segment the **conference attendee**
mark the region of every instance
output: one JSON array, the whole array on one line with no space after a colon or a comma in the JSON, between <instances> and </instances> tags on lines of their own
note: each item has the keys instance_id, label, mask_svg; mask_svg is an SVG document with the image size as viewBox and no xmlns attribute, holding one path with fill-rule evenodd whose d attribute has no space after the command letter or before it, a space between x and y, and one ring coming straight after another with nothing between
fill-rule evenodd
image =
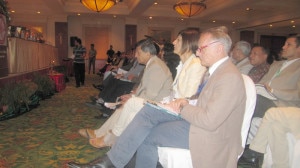
<instances>
[{"instance_id":1,"label":"conference attendee","mask_svg":"<svg viewBox=\"0 0 300 168\"><path fill-rule=\"evenodd\" d=\"M187 98L193 96L197 91L199 85L206 71L206 67L202 66L200 60L195 56L195 52L198 47L199 31L197 30L188 28L180 31L177 37L173 43L174 45L174 52L180 55L180 62L179 67L177 67L178 72L173 83L173 91L171 95L159 101L169 101L175 98ZM114 116L105 123L101 128L94 131L97 138L95 139L91 139L90 142L92 145L98 147L111 146L114 142L117 136L119 136L131 121L139 110L143 107L145 100L142 98L137 97L133 97L126 102L123 109L120 111L116 111L119 115ZM110 128L106 126L112 124L111 131L106 130ZM170 45L165 45L162 51L166 50L164 48ZM117 120L113 118L118 116ZM167 57L165 54L163 58ZM114 121L114 124L110 123ZM90 130L85 132L91 132ZM103 132L106 134L103 136ZM154 101L153 99L148 99Z\"/></svg>"},{"instance_id":2,"label":"conference attendee","mask_svg":"<svg viewBox=\"0 0 300 168\"><path fill-rule=\"evenodd\" d=\"M248 75L249 71L254 67L252 66L254 65L250 64L249 56L251 51L251 46L248 42L244 41L237 41L239 42L235 43L231 51L231 56L236 66L242 74Z\"/></svg>"},{"instance_id":3,"label":"conference attendee","mask_svg":"<svg viewBox=\"0 0 300 168\"><path fill-rule=\"evenodd\" d=\"M92 67L93 68L92 71L93 69L93 74L95 74L95 64L97 52L94 47L94 44L91 44L90 47L91 47L89 51L89 73L88 71L89 75Z\"/></svg>"},{"instance_id":4,"label":"conference attendee","mask_svg":"<svg viewBox=\"0 0 300 168\"><path fill-rule=\"evenodd\" d=\"M177 72L177 68L179 64L180 60L180 58L178 54L174 53L174 45L172 43L166 42L165 44L164 42L161 52L162 58L161 58L166 64L169 67L170 71L172 74L173 79L175 79Z\"/></svg>"},{"instance_id":5,"label":"conference attendee","mask_svg":"<svg viewBox=\"0 0 300 168\"><path fill-rule=\"evenodd\" d=\"M200 58L201 64L209 68L209 77L199 97L196 105L190 105L186 99L178 99L165 106L172 109L173 114L167 113L154 105L145 105L128 126L105 156L95 162L86 164L101 167L124 167L136 152L136 167L145 168L156 168L158 157L157 147L164 146L179 148L190 149L193 167L198 168L207 168L218 167L228 168L237 167L237 159L243 148L241 142L241 130L245 108L246 94L242 75L231 61L228 56L232 43L225 27L218 27L202 31L198 44L197 54ZM82 164L69 163L70 167L82 166Z\"/></svg>"},{"instance_id":6,"label":"conference attendee","mask_svg":"<svg viewBox=\"0 0 300 168\"><path fill-rule=\"evenodd\" d=\"M253 117L263 117L265 112L271 107L300 107L300 46L300 36L295 35L288 37L283 47L282 48L281 57L286 60L281 61L277 61L272 64L269 71L259 82L259 84L262 84L268 93L271 93L273 97L270 99L258 94L257 99L256 107L254 112Z\"/></svg>"},{"instance_id":7,"label":"conference attendee","mask_svg":"<svg viewBox=\"0 0 300 168\"><path fill-rule=\"evenodd\" d=\"M262 78L268 71L271 63L267 62L268 56L269 58L270 51L264 47L260 45L255 45L252 49L249 57L250 63L253 67L249 72L248 75L253 81L254 83L258 83Z\"/></svg>"},{"instance_id":8,"label":"conference attendee","mask_svg":"<svg viewBox=\"0 0 300 168\"><path fill-rule=\"evenodd\" d=\"M76 85L77 88L84 85L85 79L85 64L86 48L83 46L80 38L76 38L75 41L75 47L73 49L74 60L73 62Z\"/></svg>"},{"instance_id":9,"label":"conference attendee","mask_svg":"<svg viewBox=\"0 0 300 168\"><path fill-rule=\"evenodd\" d=\"M289 154L289 148L288 141L286 135L287 133L291 133L296 139L300 139L300 108L294 107L273 107L268 110L265 114L260 125L256 135L250 144L250 150L246 151L240 159L242 163L253 163L253 161L261 165L263 161L263 156L266 151L267 146L269 146L271 151L272 159L273 162L272 167L277 168L286 168L290 167L289 162L290 161Z\"/></svg>"}]
</instances>

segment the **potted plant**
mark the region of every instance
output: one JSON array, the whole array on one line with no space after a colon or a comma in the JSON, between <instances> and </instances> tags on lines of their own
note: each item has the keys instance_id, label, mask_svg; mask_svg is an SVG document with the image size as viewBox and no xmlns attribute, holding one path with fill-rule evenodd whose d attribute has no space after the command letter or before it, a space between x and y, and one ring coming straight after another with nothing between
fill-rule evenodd
<instances>
[{"instance_id":1,"label":"potted plant","mask_svg":"<svg viewBox=\"0 0 300 168\"><path fill-rule=\"evenodd\" d=\"M33 82L37 84L38 88L37 89L37 94L43 99L51 97L55 92L55 85L54 81L50 79L47 75L43 75L36 73L33 78Z\"/></svg>"}]
</instances>

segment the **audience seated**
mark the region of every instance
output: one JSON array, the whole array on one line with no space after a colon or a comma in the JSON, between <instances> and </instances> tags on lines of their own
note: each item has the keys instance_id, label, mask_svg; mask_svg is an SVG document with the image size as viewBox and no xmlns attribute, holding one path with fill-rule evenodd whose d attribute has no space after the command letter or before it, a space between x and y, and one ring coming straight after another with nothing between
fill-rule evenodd
<instances>
[{"instance_id":1,"label":"audience seated","mask_svg":"<svg viewBox=\"0 0 300 168\"><path fill-rule=\"evenodd\" d=\"M274 57L270 56L270 51L264 47L260 45L255 45L252 49L249 57L250 63L254 67L249 71L248 75L253 81L254 83L258 83L267 72L268 72L270 65L273 61L271 59L268 63L268 58L272 58Z\"/></svg>"},{"instance_id":2,"label":"audience seated","mask_svg":"<svg viewBox=\"0 0 300 168\"><path fill-rule=\"evenodd\" d=\"M285 60L281 61L277 61L271 65L269 72L261 79L260 84L264 85L265 92L273 96L267 98L264 94L258 93L256 107L253 116L255 118L263 118L267 110L273 107L278 107L279 110L285 107L300 107L300 68L299 70L300 62L300 36L294 35L289 37L288 37L282 49L281 55ZM250 156L255 156L256 153L248 149L246 158ZM246 162L250 160L245 159L240 162ZM256 133L251 131L251 135L253 134L255 137ZM261 142L261 146L262 145L267 142ZM250 131L251 130L254 130L251 125ZM283 115L279 117L285 117ZM284 118L280 119L284 121Z\"/></svg>"},{"instance_id":3,"label":"audience seated","mask_svg":"<svg viewBox=\"0 0 300 168\"><path fill-rule=\"evenodd\" d=\"M116 141L105 157L92 163L85 164L67 163L71 167L91 166L100 167L124 167L136 152L136 167L156 167L158 159L157 146L163 146L190 149L192 159L193 167L198 168L207 168L218 167L231 168L237 166L237 157L242 152L241 131L246 101L246 94L242 76L238 70L229 59L228 54L231 47L231 40L227 33L227 29L223 27L219 27L203 31L198 43L197 56L200 57L202 65L208 67L210 76L199 97L196 105L189 105L187 99L177 99L164 106L172 109L173 115L160 110L152 106L147 105L143 107Z\"/></svg>"},{"instance_id":4,"label":"audience seated","mask_svg":"<svg viewBox=\"0 0 300 168\"><path fill-rule=\"evenodd\" d=\"M231 52L231 56L233 60L234 63L241 73L247 75L249 72L253 67L254 66L250 64L249 56L251 51L251 46L248 42L244 41L240 41L236 43L235 44Z\"/></svg>"},{"instance_id":5,"label":"audience seated","mask_svg":"<svg viewBox=\"0 0 300 168\"><path fill-rule=\"evenodd\" d=\"M174 57L178 56L171 53L170 48L173 52L173 50L180 55L181 63L180 61L181 68L178 68L177 75L173 83L173 93L169 96L163 99L168 102L174 98L183 98L190 97L197 92L198 85L199 85L205 72L206 72L206 68L201 65L200 61L194 54L193 48L196 48L198 40L199 32L193 29L185 29L179 33L177 38L174 42L174 46L169 43L165 44L163 48L163 60L170 60L170 55ZM102 147L114 144L115 137L120 135L134 117L139 110L143 107L145 99L138 97L131 97L125 104L123 110L117 110L113 115L101 128L94 131L96 135L97 139L93 140L90 140L90 142L97 142L98 145L92 145L95 146ZM183 46L187 46L187 50L183 52L184 49ZM148 99L147 100L157 101L159 100ZM175 70L175 67L171 68ZM108 127L109 124L112 127ZM89 129L88 132L92 132ZM168 65L168 62L165 63Z\"/></svg>"},{"instance_id":6,"label":"audience seated","mask_svg":"<svg viewBox=\"0 0 300 168\"><path fill-rule=\"evenodd\" d=\"M266 90L271 93L275 96L276 100L271 100L258 94L256 108L253 117L258 117L262 118L267 110L271 107L300 107L300 47L300 36L295 35L288 38L282 48L282 52L281 54L282 58L287 59L282 61L277 61L272 64L269 71L258 83L265 85Z\"/></svg>"}]
</instances>

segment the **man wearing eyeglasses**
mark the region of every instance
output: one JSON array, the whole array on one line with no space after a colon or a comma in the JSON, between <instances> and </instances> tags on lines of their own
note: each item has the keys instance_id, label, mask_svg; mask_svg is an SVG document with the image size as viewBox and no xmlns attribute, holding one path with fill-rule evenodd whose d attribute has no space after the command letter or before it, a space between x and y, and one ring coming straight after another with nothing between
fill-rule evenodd
<instances>
[{"instance_id":1,"label":"man wearing eyeglasses","mask_svg":"<svg viewBox=\"0 0 300 168\"><path fill-rule=\"evenodd\" d=\"M232 168L237 166L237 160L238 156L243 150L241 142L241 129L245 107L246 96L244 84L241 74L235 66L229 59L228 54L232 43L225 27L219 27L206 30L202 34L198 43L197 55L201 60L201 64L209 68L210 76L199 97L195 105L190 105L187 99L177 99L169 104L165 104L166 108L172 109L173 115L162 110L146 104L136 116L117 140L105 157L89 165L101 167L124 167L130 160L136 152L136 168L156 168L158 160L158 151L157 147L170 147L188 149L191 151L192 163L194 168Z\"/></svg>"}]
</instances>

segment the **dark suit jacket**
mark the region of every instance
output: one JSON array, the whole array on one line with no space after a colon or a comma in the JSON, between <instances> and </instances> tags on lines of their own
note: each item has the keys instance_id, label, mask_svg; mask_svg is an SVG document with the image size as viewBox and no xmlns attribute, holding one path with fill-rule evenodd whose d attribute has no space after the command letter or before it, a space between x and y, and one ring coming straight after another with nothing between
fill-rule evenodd
<instances>
[{"instance_id":1,"label":"dark suit jacket","mask_svg":"<svg viewBox=\"0 0 300 168\"><path fill-rule=\"evenodd\" d=\"M241 143L241 130L245 109L246 95L244 83L241 74L232 62L228 59L219 66L209 78L208 82L203 89L200 95L196 106L188 105L182 109L181 114L184 119L191 123L189 137L189 143L193 165L194 168L232 168L237 167L238 156L243 150Z\"/></svg>"}]
</instances>

